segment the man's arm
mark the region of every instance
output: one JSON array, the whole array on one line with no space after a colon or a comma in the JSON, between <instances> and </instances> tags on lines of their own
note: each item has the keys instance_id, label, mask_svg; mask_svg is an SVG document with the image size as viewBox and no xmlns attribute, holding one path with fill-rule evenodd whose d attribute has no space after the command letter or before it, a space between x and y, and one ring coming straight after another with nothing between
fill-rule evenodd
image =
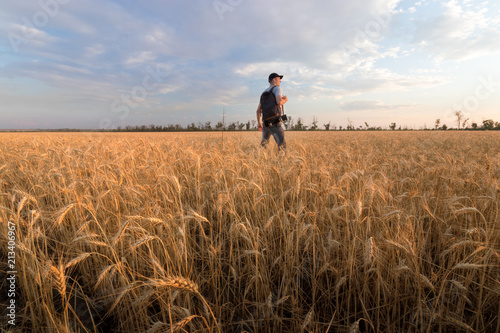
<instances>
[{"instance_id":1,"label":"man's arm","mask_svg":"<svg viewBox=\"0 0 500 333\"><path fill-rule=\"evenodd\" d=\"M282 96L281 86L277 86L278 92L279 93L275 94L276 98L276 103L280 106L284 105L288 100L288 97L286 96Z\"/></svg>"},{"instance_id":2,"label":"man's arm","mask_svg":"<svg viewBox=\"0 0 500 333\"><path fill-rule=\"evenodd\" d=\"M259 129L262 128L261 114L262 110L261 104L259 103L256 113L258 123L258 127Z\"/></svg>"},{"instance_id":3,"label":"man's arm","mask_svg":"<svg viewBox=\"0 0 500 333\"><path fill-rule=\"evenodd\" d=\"M282 96L278 95L277 97L276 95L276 100L277 104L281 106L285 104L288 100L288 97L286 96Z\"/></svg>"}]
</instances>

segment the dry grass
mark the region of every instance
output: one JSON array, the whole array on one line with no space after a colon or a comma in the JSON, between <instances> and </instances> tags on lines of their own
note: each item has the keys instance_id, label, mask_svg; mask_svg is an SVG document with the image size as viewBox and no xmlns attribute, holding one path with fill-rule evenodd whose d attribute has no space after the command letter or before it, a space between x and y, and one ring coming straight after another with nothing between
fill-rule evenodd
<instances>
[{"instance_id":1,"label":"dry grass","mask_svg":"<svg viewBox=\"0 0 500 333\"><path fill-rule=\"evenodd\" d=\"M25 332L391 332L500 332L500 132L371 132L291 133L287 133L288 155L280 157L274 147L260 151L258 133L225 133L223 150L220 134L0 134L0 281L5 287L7 266L7 220L17 225L17 330ZM7 320L1 320L0 329L10 330ZM0 303L6 304L7 294L2 290Z\"/></svg>"}]
</instances>

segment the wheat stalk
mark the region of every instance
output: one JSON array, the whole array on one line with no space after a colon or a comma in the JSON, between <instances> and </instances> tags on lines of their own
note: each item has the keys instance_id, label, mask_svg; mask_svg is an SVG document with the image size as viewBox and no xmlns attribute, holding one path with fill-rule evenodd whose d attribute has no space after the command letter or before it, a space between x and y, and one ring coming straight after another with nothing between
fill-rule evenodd
<instances>
[{"instance_id":1,"label":"wheat stalk","mask_svg":"<svg viewBox=\"0 0 500 333\"><path fill-rule=\"evenodd\" d=\"M314 310L312 307L309 312L307 314L304 319L304 321L302 325L302 330L305 330L306 328L309 324L314 315Z\"/></svg>"},{"instance_id":2,"label":"wheat stalk","mask_svg":"<svg viewBox=\"0 0 500 333\"><path fill-rule=\"evenodd\" d=\"M365 260L365 264L369 266L370 265L373 263L375 258L376 258L376 254L377 248L374 240L371 236L367 242L366 247Z\"/></svg>"},{"instance_id":3,"label":"wheat stalk","mask_svg":"<svg viewBox=\"0 0 500 333\"><path fill-rule=\"evenodd\" d=\"M191 280L181 277L168 277L164 279L155 279L148 282L153 286L159 288L172 288L185 291L191 292L197 294L199 293L199 290L197 284Z\"/></svg>"},{"instance_id":4,"label":"wheat stalk","mask_svg":"<svg viewBox=\"0 0 500 333\"><path fill-rule=\"evenodd\" d=\"M122 225L119 230L113 238L111 242L112 246L115 246L119 240L126 229L128 225L131 220L132 219L127 219Z\"/></svg>"},{"instance_id":5,"label":"wheat stalk","mask_svg":"<svg viewBox=\"0 0 500 333\"><path fill-rule=\"evenodd\" d=\"M51 265L50 267L50 271L53 279L53 282L60 295L64 298L66 297L66 277L64 272L65 268L61 265L57 267Z\"/></svg>"},{"instance_id":6,"label":"wheat stalk","mask_svg":"<svg viewBox=\"0 0 500 333\"><path fill-rule=\"evenodd\" d=\"M61 225L65 217L71 210L76 204L74 203L72 203L62 208L58 211L55 213L56 219L55 221L56 225Z\"/></svg>"},{"instance_id":7,"label":"wheat stalk","mask_svg":"<svg viewBox=\"0 0 500 333\"><path fill-rule=\"evenodd\" d=\"M160 322L155 323L148 331L148 333L164 333L177 332L181 330L191 321L196 318L200 318L200 316L196 315L192 315L178 322L171 326L168 325Z\"/></svg>"},{"instance_id":8,"label":"wheat stalk","mask_svg":"<svg viewBox=\"0 0 500 333\"><path fill-rule=\"evenodd\" d=\"M110 264L104 268L98 276L94 286L94 290L96 290L105 279L111 279L114 274L116 271L116 265L114 264Z\"/></svg>"},{"instance_id":9,"label":"wheat stalk","mask_svg":"<svg viewBox=\"0 0 500 333\"><path fill-rule=\"evenodd\" d=\"M187 291L195 294L199 296L203 302L204 306L208 309L215 323L218 332L221 332L217 322L216 318L204 297L199 293L199 289L197 284L193 281L189 279L182 277L169 277L164 279L155 279L150 281L149 284L157 288L171 288L176 289L182 291Z\"/></svg>"},{"instance_id":10,"label":"wheat stalk","mask_svg":"<svg viewBox=\"0 0 500 333\"><path fill-rule=\"evenodd\" d=\"M87 258L92 254L90 253L83 253L70 261L65 265L65 269L66 269L72 266L76 265Z\"/></svg>"}]
</instances>

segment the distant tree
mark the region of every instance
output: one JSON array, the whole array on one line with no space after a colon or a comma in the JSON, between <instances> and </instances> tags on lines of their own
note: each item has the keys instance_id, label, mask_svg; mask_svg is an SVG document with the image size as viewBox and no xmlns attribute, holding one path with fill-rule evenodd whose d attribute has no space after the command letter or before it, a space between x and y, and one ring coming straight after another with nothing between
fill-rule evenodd
<instances>
[{"instance_id":1,"label":"distant tree","mask_svg":"<svg viewBox=\"0 0 500 333\"><path fill-rule=\"evenodd\" d=\"M475 122L474 121L471 125L472 129L477 130L478 126L479 125Z\"/></svg>"},{"instance_id":2,"label":"distant tree","mask_svg":"<svg viewBox=\"0 0 500 333\"><path fill-rule=\"evenodd\" d=\"M318 128L318 124L317 126L318 121L316 116L313 116L312 126L311 126L310 130L317 130Z\"/></svg>"},{"instance_id":3,"label":"distant tree","mask_svg":"<svg viewBox=\"0 0 500 333\"><path fill-rule=\"evenodd\" d=\"M216 125L216 127L215 125L216 130L222 130L224 127L224 125L222 121L219 121Z\"/></svg>"},{"instance_id":4,"label":"distant tree","mask_svg":"<svg viewBox=\"0 0 500 333\"><path fill-rule=\"evenodd\" d=\"M460 130L463 118L464 118L464 116L463 112L459 110L460 111L455 111L455 113L454 113L457 119L457 125L459 130Z\"/></svg>"},{"instance_id":5,"label":"distant tree","mask_svg":"<svg viewBox=\"0 0 500 333\"><path fill-rule=\"evenodd\" d=\"M245 126L245 124L243 123L239 123L237 124L238 130L242 131Z\"/></svg>"},{"instance_id":6,"label":"distant tree","mask_svg":"<svg viewBox=\"0 0 500 333\"><path fill-rule=\"evenodd\" d=\"M395 130L396 126L396 123L392 122L394 123L391 123L389 127L391 130Z\"/></svg>"},{"instance_id":7,"label":"distant tree","mask_svg":"<svg viewBox=\"0 0 500 333\"><path fill-rule=\"evenodd\" d=\"M323 125L326 131L329 131L330 129L331 123L330 122L328 123Z\"/></svg>"},{"instance_id":8,"label":"distant tree","mask_svg":"<svg viewBox=\"0 0 500 333\"><path fill-rule=\"evenodd\" d=\"M441 128L443 130L447 130L447 125L445 124L443 124Z\"/></svg>"},{"instance_id":9,"label":"distant tree","mask_svg":"<svg viewBox=\"0 0 500 333\"><path fill-rule=\"evenodd\" d=\"M369 124L367 122L363 122L365 123L366 130L370 129L369 128Z\"/></svg>"},{"instance_id":10,"label":"distant tree","mask_svg":"<svg viewBox=\"0 0 500 333\"><path fill-rule=\"evenodd\" d=\"M353 121L351 121L348 117L348 121L347 130L353 130L355 129Z\"/></svg>"},{"instance_id":11,"label":"distant tree","mask_svg":"<svg viewBox=\"0 0 500 333\"><path fill-rule=\"evenodd\" d=\"M303 124L302 119L300 118L298 118L297 122L293 128L295 130L306 130L307 128L307 126Z\"/></svg>"},{"instance_id":12,"label":"distant tree","mask_svg":"<svg viewBox=\"0 0 500 333\"><path fill-rule=\"evenodd\" d=\"M468 126L469 118L465 118L467 119L463 120L462 125L462 129L468 128Z\"/></svg>"},{"instance_id":13,"label":"distant tree","mask_svg":"<svg viewBox=\"0 0 500 333\"><path fill-rule=\"evenodd\" d=\"M249 120L245 125L245 128L247 131L251 129L251 124Z\"/></svg>"},{"instance_id":14,"label":"distant tree","mask_svg":"<svg viewBox=\"0 0 500 333\"><path fill-rule=\"evenodd\" d=\"M494 126L495 124L493 120L492 119L488 119L483 121L483 125L482 128L486 130L493 130L495 126Z\"/></svg>"},{"instance_id":15,"label":"distant tree","mask_svg":"<svg viewBox=\"0 0 500 333\"><path fill-rule=\"evenodd\" d=\"M435 128L436 130L439 129L440 123L440 119L438 119L440 118L436 119L435 124Z\"/></svg>"},{"instance_id":16,"label":"distant tree","mask_svg":"<svg viewBox=\"0 0 500 333\"><path fill-rule=\"evenodd\" d=\"M209 121L207 121L204 126L204 129L207 130L212 130L211 122Z\"/></svg>"}]
</instances>

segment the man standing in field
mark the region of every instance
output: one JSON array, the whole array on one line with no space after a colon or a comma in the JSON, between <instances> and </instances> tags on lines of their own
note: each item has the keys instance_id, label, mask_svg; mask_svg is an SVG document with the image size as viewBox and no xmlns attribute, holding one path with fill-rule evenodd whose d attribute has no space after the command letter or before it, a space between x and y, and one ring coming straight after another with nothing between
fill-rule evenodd
<instances>
[{"instance_id":1,"label":"man standing in field","mask_svg":"<svg viewBox=\"0 0 500 333\"><path fill-rule=\"evenodd\" d=\"M283 96L280 85L283 75L279 75L275 73L269 74L269 80L270 85L262 94L256 113L260 131L262 131L262 137L261 146L265 147L269 141L271 134L274 138L280 151L286 149L286 144L284 135L284 131L281 125L283 116L282 111L282 107L288 100L287 96Z\"/></svg>"}]
</instances>

